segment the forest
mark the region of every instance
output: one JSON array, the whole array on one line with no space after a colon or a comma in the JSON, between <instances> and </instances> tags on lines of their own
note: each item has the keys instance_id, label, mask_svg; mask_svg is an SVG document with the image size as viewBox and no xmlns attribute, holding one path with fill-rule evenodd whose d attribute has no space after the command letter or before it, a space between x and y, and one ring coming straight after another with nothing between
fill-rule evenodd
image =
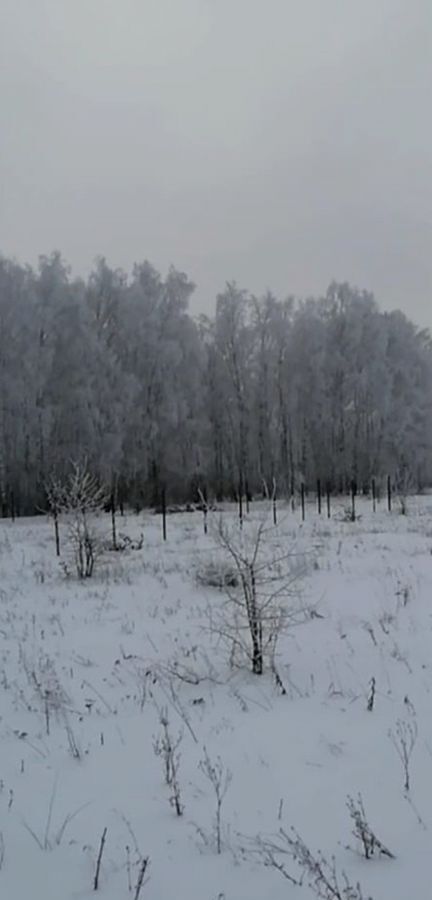
<instances>
[{"instance_id":1,"label":"forest","mask_svg":"<svg viewBox=\"0 0 432 900\"><path fill-rule=\"evenodd\" d=\"M332 283L322 297L310 298L255 296L230 281L216 299L213 316L191 316L188 305L195 286L185 274L172 267L164 277L149 262L137 263L129 274L99 257L87 279L76 278L58 252L40 258L37 268L0 257L0 492L2 515L31 514L46 508L46 486L50 478L65 478L74 462L85 460L89 470L123 502L137 509L159 504L162 490L171 503L199 500L199 496L230 500L243 493L253 496L276 490L279 496L293 496L302 484L314 491L318 479L336 493L346 490L354 481L359 491L368 492L373 478L379 486L390 476L397 491L421 490L432 482L432 342L428 331L418 329L402 312L382 312L372 294L343 283Z\"/></svg>"}]
</instances>

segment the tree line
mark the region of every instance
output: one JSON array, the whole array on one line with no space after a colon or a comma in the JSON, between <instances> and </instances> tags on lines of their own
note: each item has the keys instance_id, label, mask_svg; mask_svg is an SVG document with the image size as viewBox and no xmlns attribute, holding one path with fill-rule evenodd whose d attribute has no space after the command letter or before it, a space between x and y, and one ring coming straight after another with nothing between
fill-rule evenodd
<instances>
[{"instance_id":1,"label":"tree line","mask_svg":"<svg viewBox=\"0 0 432 900\"><path fill-rule=\"evenodd\" d=\"M313 488L318 481L342 492L355 482L360 492L390 476L399 490L421 489L432 481L432 345L429 332L419 329L400 312L381 312L373 296L344 283L332 283L323 297L305 299L275 297L270 291L259 298L229 282L217 297L213 316L192 317L187 308L195 286L184 273L171 268L164 278L148 261L135 265L131 273L110 267L104 257L97 260L87 280L74 277L59 253L41 258L35 269L0 256L0 501L3 514L34 512L46 506L46 486L50 478L66 478L73 462L85 459L90 471L113 491L120 502L138 508L159 504L162 490L170 502L196 501L200 496L219 499L277 491L278 495L292 496L302 483Z\"/></svg>"}]
</instances>

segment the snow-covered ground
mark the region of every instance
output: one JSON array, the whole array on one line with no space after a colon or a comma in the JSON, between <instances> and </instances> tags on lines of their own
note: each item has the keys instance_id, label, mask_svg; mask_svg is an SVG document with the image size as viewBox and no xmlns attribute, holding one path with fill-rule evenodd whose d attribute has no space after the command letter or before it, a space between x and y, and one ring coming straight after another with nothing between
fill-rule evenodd
<instances>
[{"instance_id":1,"label":"snow-covered ground","mask_svg":"<svg viewBox=\"0 0 432 900\"><path fill-rule=\"evenodd\" d=\"M305 883L298 887L267 865L257 837L269 842L294 825L314 854L318 849L363 890L364 900L431 900L430 865L432 805L432 497L411 499L406 517L359 500L359 521L343 521L343 504L330 521L310 506L304 525L299 511L279 510L280 524L273 530L269 545L306 550L307 574L294 588L314 614L285 633L278 644L277 668L287 693L282 695L271 673L258 677L231 665L225 644L209 628L209 612L225 601L224 593L197 582L196 574L215 554L213 534L204 535L201 513L168 517L168 541L163 543L159 518L149 514L118 519L118 530L135 538L143 531L143 549L106 553L93 578L83 582L66 576L56 557L51 522L43 518L0 522L0 859L0 896L6 900L69 900L94 896L93 884L102 833L107 828L98 893L107 900L135 900L142 859L150 858L138 900L310 900L318 895ZM154 751L161 733L160 716L167 714L172 738L182 735L178 777L184 815L177 817L164 779L163 758ZM367 860L359 853L345 801L361 794L371 828L396 857ZM206 754L232 776L222 807L222 851L219 856L214 841L215 794L200 764ZM406 794L398 731L416 737L410 762L411 790ZM301 872L288 856L283 863L296 880ZM373 711L367 709L372 677L376 686ZM227 508L222 515L235 523L237 511ZM253 505L251 518L263 516L262 507ZM109 533L109 517L99 524Z\"/></svg>"}]
</instances>

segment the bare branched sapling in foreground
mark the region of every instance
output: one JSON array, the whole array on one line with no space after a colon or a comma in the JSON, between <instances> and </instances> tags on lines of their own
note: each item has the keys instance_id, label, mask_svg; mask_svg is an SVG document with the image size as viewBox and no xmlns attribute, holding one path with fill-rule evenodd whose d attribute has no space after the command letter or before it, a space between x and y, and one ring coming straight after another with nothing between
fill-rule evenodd
<instances>
[{"instance_id":1,"label":"bare branched sapling in foreground","mask_svg":"<svg viewBox=\"0 0 432 900\"><path fill-rule=\"evenodd\" d=\"M212 630L229 644L232 658L239 653L248 660L254 674L262 675L267 661L273 671L276 646L280 634L287 626L305 621L307 617L304 609L299 603L293 609L292 602L294 586L302 576L304 570L299 566L298 553L276 552L270 545L271 537L274 533L274 526L268 524L267 518L257 523L245 521L243 529L227 525L221 517L213 533L219 548L230 562L235 576L229 584L226 580L223 585L227 599L224 605L217 610L213 608L209 611Z\"/></svg>"},{"instance_id":2,"label":"bare branched sapling in foreground","mask_svg":"<svg viewBox=\"0 0 432 900\"><path fill-rule=\"evenodd\" d=\"M411 721L398 720L394 731L389 731L389 736L402 763L404 776L404 789L405 793L409 793L410 789L410 762L416 743L418 735L418 729L416 721L414 717Z\"/></svg>"},{"instance_id":3,"label":"bare branched sapling in foreground","mask_svg":"<svg viewBox=\"0 0 432 900\"><path fill-rule=\"evenodd\" d=\"M366 859L370 859L376 855L385 856L394 860L394 855L377 837L369 825L366 815L362 798L360 793L356 801L349 795L347 799L347 807L353 823L353 835L360 843L364 855Z\"/></svg>"},{"instance_id":4,"label":"bare branched sapling in foreground","mask_svg":"<svg viewBox=\"0 0 432 900\"><path fill-rule=\"evenodd\" d=\"M223 765L222 760L218 757L215 762L212 762L205 747L204 750L204 757L199 764L200 770L212 786L215 794L216 802L216 808L215 821L214 825L216 850L219 855L222 851L222 821L221 817L222 805L232 780L232 774L230 770Z\"/></svg>"}]
</instances>

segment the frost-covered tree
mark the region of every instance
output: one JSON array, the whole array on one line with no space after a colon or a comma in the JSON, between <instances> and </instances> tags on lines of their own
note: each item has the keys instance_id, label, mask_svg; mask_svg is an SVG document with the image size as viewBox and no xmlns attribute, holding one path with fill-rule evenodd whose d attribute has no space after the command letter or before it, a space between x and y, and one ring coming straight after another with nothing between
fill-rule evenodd
<instances>
[{"instance_id":1,"label":"frost-covered tree","mask_svg":"<svg viewBox=\"0 0 432 900\"><path fill-rule=\"evenodd\" d=\"M36 269L0 257L0 508L3 514L30 513L44 505L48 477L68 478L72 460L87 460L92 471L122 501L138 507L159 502L163 486L172 501L196 499L206 490L220 499L274 488L290 496L303 482L314 489L317 478L338 490L346 490L354 478L360 491L389 476L401 495L432 481L432 347L429 333L416 328L401 312L382 313L371 294L334 282L323 297L302 300L276 298L270 292L257 298L230 282L217 297L214 314L196 321L188 309L194 287L186 275L171 267L165 278L147 262L137 263L130 274L111 268L104 258L99 258L86 281L75 278L58 252L41 258Z\"/></svg>"}]
</instances>

